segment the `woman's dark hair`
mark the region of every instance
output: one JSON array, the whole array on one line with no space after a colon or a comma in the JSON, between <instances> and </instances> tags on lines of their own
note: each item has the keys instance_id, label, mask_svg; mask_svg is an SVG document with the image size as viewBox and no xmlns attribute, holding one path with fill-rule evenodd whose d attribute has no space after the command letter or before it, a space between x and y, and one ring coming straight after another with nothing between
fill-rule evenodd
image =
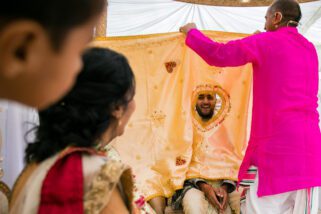
<instances>
[{"instance_id":1,"label":"woman's dark hair","mask_svg":"<svg viewBox=\"0 0 321 214\"><path fill-rule=\"evenodd\" d=\"M109 49L97 48L91 48L84 53L83 60L84 66L77 78L75 85L68 94L57 103L45 110L39 112L40 125L37 129L35 142L28 144L25 157L27 162L39 162L53 155L69 146L84 147L94 147L101 136L116 119L113 117L112 113L117 107L122 106L126 108L128 104L133 98L135 91L135 79L131 68L127 60L124 56Z\"/></svg>"},{"instance_id":2,"label":"woman's dark hair","mask_svg":"<svg viewBox=\"0 0 321 214\"><path fill-rule=\"evenodd\" d=\"M13 21L24 20L30 20L39 23L48 33L51 39L54 48L59 49L65 38L69 30L86 22L91 18L103 11L106 5L106 0L6 0L1 3L0 10L0 30Z\"/></svg>"},{"instance_id":3,"label":"woman's dark hair","mask_svg":"<svg viewBox=\"0 0 321 214\"><path fill-rule=\"evenodd\" d=\"M297 26L300 21L302 17L301 9L299 4L297 1L293 0L277 0L273 3L272 8L272 10L275 12L281 12L283 16L282 22L291 26ZM293 23L290 21L293 21L297 23Z\"/></svg>"}]
</instances>

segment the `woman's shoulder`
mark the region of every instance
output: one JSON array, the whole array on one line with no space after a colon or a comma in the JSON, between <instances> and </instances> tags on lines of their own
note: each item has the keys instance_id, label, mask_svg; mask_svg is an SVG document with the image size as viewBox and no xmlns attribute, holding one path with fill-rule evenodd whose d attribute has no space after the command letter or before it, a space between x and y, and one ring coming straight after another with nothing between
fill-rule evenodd
<instances>
[{"instance_id":1,"label":"woman's shoulder","mask_svg":"<svg viewBox=\"0 0 321 214\"><path fill-rule=\"evenodd\" d=\"M107 158L103 156L95 155L83 155L84 188L85 192L84 193L84 207L86 213L97 212L95 211L101 210L107 205L114 190L117 188L121 190L124 201L127 201L129 206L133 200L133 180L131 171L130 167L123 163L119 161Z\"/></svg>"},{"instance_id":2,"label":"woman's shoulder","mask_svg":"<svg viewBox=\"0 0 321 214\"><path fill-rule=\"evenodd\" d=\"M82 158L82 164L84 176L89 182L85 182L86 184L90 183L95 177L100 176L100 178L108 179L111 182L115 182L119 180L122 174L123 174L127 171L130 171L130 167L123 163L119 161L112 159L105 157L107 156L92 155L88 155L84 154Z\"/></svg>"}]
</instances>

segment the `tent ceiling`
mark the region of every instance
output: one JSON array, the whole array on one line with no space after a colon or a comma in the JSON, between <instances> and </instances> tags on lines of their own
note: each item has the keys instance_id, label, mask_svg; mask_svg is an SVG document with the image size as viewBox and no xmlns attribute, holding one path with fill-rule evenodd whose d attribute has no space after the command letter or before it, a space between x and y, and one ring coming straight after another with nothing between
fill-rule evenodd
<instances>
[{"instance_id":1,"label":"tent ceiling","mask_svg":"<svg viewBox=\"0 0 321 214\"><path fill-rule=\"evenodd\" d=\"M251 33L257 30L263 31L264 23L264 16L268 6L254 7L228 7L186 3L181 0L109 0L107 24L107 36L118 36L172 32L177 32L179 27L189 22L195 22L200 30L212 30L245 33ZM303 16L299 26L300 32L309 38L313 42L321 46L321 0L301 3L301 8ZM252 2L266 1L268 0L249 0ZM240 0L225 0L231 2L242 1ZM106 35L106 26L103 35ZM214 1L224 1L222 0L211 0ZM183 0L187 2L192 0ZM199 2L204 0L196 0Z\"/></svg>"},{"instance_id":2,"label":"tent ceiling","mask_svg":"<svg viewBox=\"0 0 321 214\"><path fill-rule=\"evenodd\" d=\"M185 3L181 1L167 0L109 0L107 23L104 27L103 35L114 36L121 36L150 34L170 32L177 32L179 27L189 22L195 22L200 30L212 30L229 32L248 33L252 33L257 30L265 31L263 30L265 20L264 17L268 6L254 7L227 7ZM321 62L321 7L321 0L302 3L301 8L303 16L299 28L300 32L316 45L319 55L319 61ZM258 1L267 1L265 0L255 0ZM320 68L321 73L321 64L319 62ZM237 0L229 0L234 2ZM219 0L211 0L214 1L221 1Z\"/></svg>"},{"instance_id":3,"label":"tent ceiling","mask_svg":"<svg viewBox=\"0 0 321 214\"><path fill-rule=\"evenodd\" d=\"M175 0L177 1L189 3L199 4L217 6L243 6L266 6L270 5L273 1L274 0ZM318 1L316 0L299 0L300 3L310 2L313 1Z\"/></svg>"}]
</instances>

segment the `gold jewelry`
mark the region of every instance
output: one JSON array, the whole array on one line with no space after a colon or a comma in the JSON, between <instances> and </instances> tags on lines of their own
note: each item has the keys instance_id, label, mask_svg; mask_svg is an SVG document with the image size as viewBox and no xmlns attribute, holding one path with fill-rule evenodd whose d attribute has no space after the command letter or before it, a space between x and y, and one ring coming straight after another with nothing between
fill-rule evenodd
<instances>
[{"instance_id":1,"label":"gold jewelry","mask_svg":"<svg viewBox=\"0 0 321 214\"><path fill-rule=\"evenodd\" d=\"M95 148L97 151L105 151L105 144L102 140L98 139L100 140L97 140Z\"/></svg>"}]
</instances>

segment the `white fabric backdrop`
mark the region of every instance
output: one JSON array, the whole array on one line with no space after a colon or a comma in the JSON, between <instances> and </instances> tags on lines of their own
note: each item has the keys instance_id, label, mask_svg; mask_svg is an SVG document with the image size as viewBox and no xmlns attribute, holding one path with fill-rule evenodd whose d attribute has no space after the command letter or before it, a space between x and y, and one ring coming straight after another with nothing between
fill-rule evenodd
<instances>
[{"instance_id":1,"label":"white fabric backdrop","mask_svg":"<svg viewBox=\"0 0 321 214\"><path fill-rule=\"evenodd\" d=\"M33 109L16 103L4 101L0 101L0 107L2 111L0 113L0 129L2 137L2 147L0 156L2 156L4 161L3 162L4 176L2 180L8 185L12 187L16 178L20 172L23 168L24 164L23 157L24 159L24 151L26 143L25 139L29 141L32 141L33 135L27 135L27 139L25 137L27 131L31 129L34 125L38 123L38 116L37 112Z\"/></svg>"}]
</instances>

